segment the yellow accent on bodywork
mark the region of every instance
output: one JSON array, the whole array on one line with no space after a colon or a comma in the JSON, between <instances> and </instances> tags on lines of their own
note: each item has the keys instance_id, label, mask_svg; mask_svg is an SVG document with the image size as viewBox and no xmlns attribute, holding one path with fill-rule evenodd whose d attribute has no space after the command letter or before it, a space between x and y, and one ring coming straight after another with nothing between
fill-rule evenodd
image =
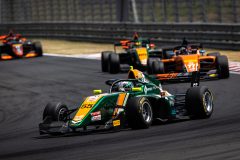
<instances>
[{"instance_id":1,"label":"yellow accent on bodywork","mask_svg":"<svg viewBox=\"0 0 240 160\"><path fill-rule=\"evenodd\" d=\"M113 122L113 126L116 127L116 126L120 126L120 120L114 120Z\"/></svg>"},{"instance_id":2,"label":"yellow accent on bodywork","mask_svg":"<svg viewBox=\"0 0 240 160\"><path fill-rule=\"evenodd\" d=\"M147 63L148 56L147 51L147 49L145 48L137 48L136 50L140 61L141 61L142 64L146 65Z\"/></svg>"},{"instance_id":3,"label":"yellow accent on bodywork","mask_svg":"<svg viewBox=\"0 0 240 160\"><path fill-rule=\"evenodd\" d=\"M83 102L75 116L74 115L73 121L80 122L88 113L92 108L98 101L99 99L103 97L103 95L97 95L95 96L91 96L85 99L85 101Z\"/></svg>"},{"instance_id":4,"label":"yellow accent on bodywork","mask_svg":"<svg viewBox=\"0 0 240 160\"><path fill-rule=\"evenodd\" d=\"M140 87L136 87L132 88L132 91L135 92L141 92L142 90L142 88Z\"/></svg>"},{"instance_id":5,"label":"yellow accent on bodywork","mask_svg":"<svg viewBox=\"0 0 240 160\"><path fill-rule=\"evenodd\" d=\"M217 77L217 74L209 74L209 77Z\"/></svg>"},{"instance_id":6,"label":"yellow accent on bodywork","mask_svg":"<svg viewBox=\"0 0 240 160\"><path fill-rule=\"evenodd\" d=\"M93 90L93 94L98 95L96 94L101 94L102 92L102 90Z\"/></svg>"}]
</instances>

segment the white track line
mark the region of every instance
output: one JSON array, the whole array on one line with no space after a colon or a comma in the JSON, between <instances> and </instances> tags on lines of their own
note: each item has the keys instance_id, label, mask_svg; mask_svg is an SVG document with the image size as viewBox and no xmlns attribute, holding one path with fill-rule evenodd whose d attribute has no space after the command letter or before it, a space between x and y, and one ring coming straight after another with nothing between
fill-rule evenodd
<instances>
[{"instance_id":1,"label":"white track line","mask_svg":"<svg viewBox=\"0 0 240 160\"><path fill-rule=\"evenodd\" d=\"M101 58L101 53L87 54L83 54L67 55L58 54L50 53L44 53L44 55L49 56L65 57L76 58L91 59L95 59L100 60ZM229 68L230 72L236 74L240 74L240 62L229 62Z\"/></svg>"},{"instance_id":2,"label":"white track line","mask_svg":"<svg viewBox=\"0 0 240 160\"><path fill-rule=\"evenodd\" d=\"M44 55L49 56L64 57L76 58L91 59L95 59L100 60L101 56L101 54L100 53L88 54L82 54L68 55L59 54L49 53L44 53Z\"/></svg>"}]
</instances>

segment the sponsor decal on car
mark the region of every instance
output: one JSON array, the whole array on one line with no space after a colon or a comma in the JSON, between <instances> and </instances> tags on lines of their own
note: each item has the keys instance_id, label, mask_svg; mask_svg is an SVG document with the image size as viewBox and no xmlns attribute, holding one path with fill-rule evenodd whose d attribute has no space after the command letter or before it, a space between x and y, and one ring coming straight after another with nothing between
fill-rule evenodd
<instances>
[{"instance_id":1,"label":"sponsor decal on car","mask_svg":"<svg viewBox=\"0 0 240 160\"><path fill-rule=\"evenodd\" d=\"M91 116L94 116L101 115L101 111L96 111L98 112L93 112L92 111Z\"/></svg>"},{"instance_id":2,"label":"sponsor decal on car","mask_svg":"<svg viewBox=\"0 0 240 160\"><path fill-rule=\"evenodd\" d=\"M113 126L116 127L116 126L120 126L120 120L114 120L113 122Z\"/></svg>"},{"instance_id":3,"label":"sponsor decal on car","mask_svg":"<svg viewBox=\"0 0 240 160\"><path fill-rule=\"evenodd\" d=\"M101 119L101 115L95 115L97 116L92 116L91 119L91 121L100 121Z\"/></svg>"}]
</instances>

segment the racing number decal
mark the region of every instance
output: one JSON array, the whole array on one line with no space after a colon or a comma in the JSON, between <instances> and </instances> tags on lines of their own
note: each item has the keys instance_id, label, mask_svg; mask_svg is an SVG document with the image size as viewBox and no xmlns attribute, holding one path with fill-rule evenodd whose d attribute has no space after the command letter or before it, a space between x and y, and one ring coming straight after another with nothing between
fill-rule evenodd
<instances>
[{"instance_id":1,"label":"racing number decal","mask_svg":"<svg viewBox=\"0 0 240 160\"><path fill-rule=\"evenodd\" d=\"M86 99L82 104L80 108L74 117L73 120L76 121L80 122L89 112L92 108L98 101L98 100L102 98L103 95L98 95L94 96L91 96L87 98ZM78 118L81 117L81 119Z\"/></svg>"},{"instance_id":2,"label":"racing number decal","mask_svg":"<svg viewBox=\"0 0 240 160\"><path fill-rule=\"evenodd\" d=\"M190 62L186 64L187 71L190 72L197 71L198 69L198 64L193 62Z\"/></svg>"},{"instance_id":3,"label":"racing number decal","mask_svg":"<svg viewBox=\"0 0 240 160\"><path fill-rule=\"evenodd\" d=\"M83 104L81 107L82 109L85 108L92 108L94 104Z\"/></svg>"}]
</instances>

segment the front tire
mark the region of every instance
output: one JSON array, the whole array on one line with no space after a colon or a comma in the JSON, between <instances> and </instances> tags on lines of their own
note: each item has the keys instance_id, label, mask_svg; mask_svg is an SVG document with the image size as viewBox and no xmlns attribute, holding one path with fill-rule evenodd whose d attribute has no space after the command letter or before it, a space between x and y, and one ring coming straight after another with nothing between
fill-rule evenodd
<instances>
[{"instance_id":1,"label":"front tire","mask_svg":"<svg viewBox=\"0 0 240 160\"><path fill-rule=\"evenodd\" d=\"M149 101L146 97L134 97L136 98L129 99L129 101L126 106L126 115L128 124L130 128L135 129L144 129L149 128L152 123L153 118L153 114L151 105Z\"/></svg>"},{"instance_id":2,"label":"front tire","mask_svg":"<svg viewBox=\"0 0 240 160\"><path fill-rule=\"evenodd\" d=\"M43 120L47 119L45 118L50 118L52 122L53 121L66 121L67 119L68 114L66 113L68 113L68 109L66 105L61 103L54 104L52 103L48 103L45 108L43 114Z\"/></svg>"},{"instance_id":3,"label":"front tire","mask_svg":"<svg viewBox=\"0 0 240 160\"><path fill-rule=\"evenodd\" d=\"M119 55L114 53L110 54L109 55L109 65L108 69L109 73L114 74L121 72L120 71L120 62Z\"/></svg>"},{"instance_id":4,"label":"front tire","mask_svg":"<svg viewBox=\"0 0 240 160\"><path fill-rule=\"evenodd\" d=\"M186 105L185 103L187 111L190 117L190 118L197 119L201 119L208 118L212 115L213 109L213 98L212 94L207 87L204 86L200 87L193 87L188 89L186 95L185 99Z\"/></svg>"}]
</instances>

